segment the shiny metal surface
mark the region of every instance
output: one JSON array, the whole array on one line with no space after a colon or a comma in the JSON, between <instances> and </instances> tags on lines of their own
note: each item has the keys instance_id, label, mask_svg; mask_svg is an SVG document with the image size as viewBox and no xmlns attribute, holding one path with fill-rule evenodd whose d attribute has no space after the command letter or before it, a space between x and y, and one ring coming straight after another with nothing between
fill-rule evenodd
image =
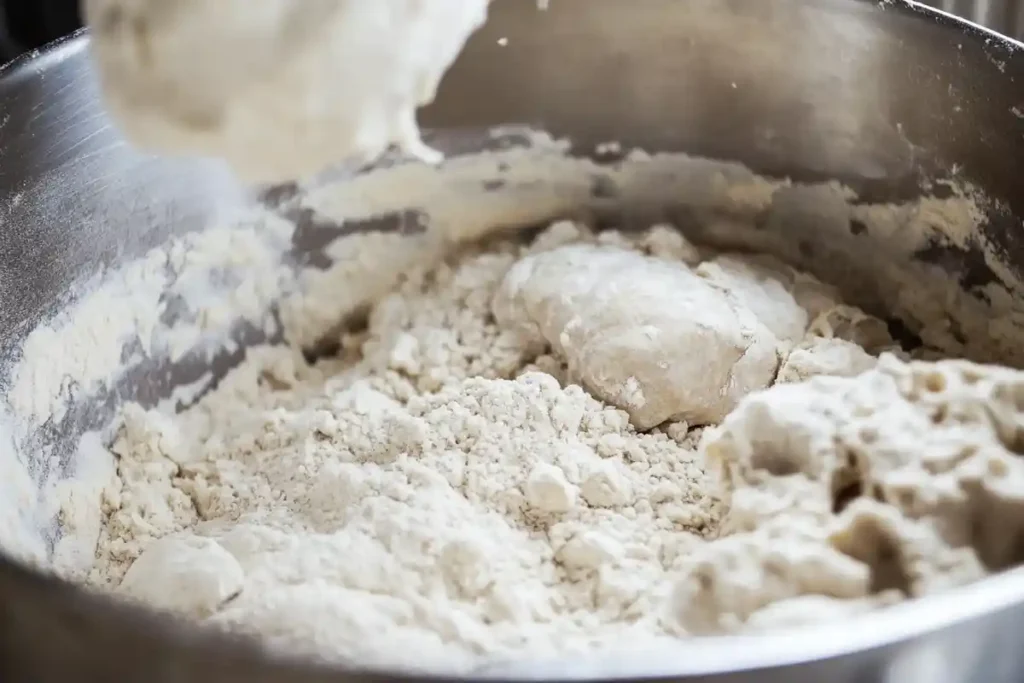
<instances>
[{"instance_id":1,"label":"shiny metal surface","mask_svg":"<svg viewBox=\"0 0 1024 683\"><path fill-rule=\"evenodd\" d=\"M924 181L956 175L980 186L995 200L985 230L1017 274L1023 273L1024 53L1018 45L907 2L862 0L558 0L543 14L523 0L496 0L490 20L445 81L439 99L422 117L449 150L474 148L458 131L521 122L571 137L582 151L608 139L652 150L674 150L745 163L758 172L801 180L841 179L873 202L917 196ZM218 164L147 159L126 148L101 111L86 58L84 38L76 37L0 73L0 360L11 355L28 330L57 309L101 265L116 265L178 234L203 228L217 209L247 201ZM660 678L727 683L912 681L1009 683L1024 680L1024 652L1017 643L1024 620L1024 576L1017 570L952 594L923 600L861 619L794 634L753 639L721 638L681 643L676 651L622 661L588 661L570 669L524 669L521 675L554 678ZM0 680L76 680L343 681L370 677L267 660L246 646L179 629L144 612L111 606L108 602L0 562ZM105 418L94 410L81 412L37 435L38 445L67 449L82 430ZM168 394L170 385L142 376L107 398L151 400ZM943 262L950 269L967 268L966 257Z\"/></svg>"},{"instance_id":2,"label":"shiny metal surface","mask_svg":"<svg viewBox=\"0 0 1024 683\"><path fill-rule=\"evenodd\" d=\"M963 18L1006 35L1018 38L1024 37L1024 5L1018 0L935 0L924 3Z\"/></svg>"}]
</instances>

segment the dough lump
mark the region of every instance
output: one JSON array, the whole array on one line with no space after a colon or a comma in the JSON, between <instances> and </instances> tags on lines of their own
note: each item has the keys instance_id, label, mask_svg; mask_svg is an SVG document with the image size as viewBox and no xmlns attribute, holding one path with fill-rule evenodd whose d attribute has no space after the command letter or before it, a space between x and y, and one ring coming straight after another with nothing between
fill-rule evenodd
<instances>
[{"instance_id":1,"label":"dough lump","mask_svg":"<svg viewBox=\"0 0 1024 683\"><path fill-rule=\"evenodd\" d=\"M677 581L673 598L676 626L686 633L723 633L749 628L756 630L810 616L809 606L821 606L827 615L849 614L965 584L1024 562L1024 419L1024 373L996 366L982 366L963 361L907 362L886 353L875 367L855 377L816 377L804 383L782 384L746 398L706 441L703 452L722 468L727 511L720 528L721 538L698 550L693 564Z\"/></svg>"},{"instance_id":2,"label":"dough lump","mask_svg":"<svg viewBox=\"0 0 1024 683\"><path fill-rule=\"evenodd\" d=\"M519 330L526 337L549 344L568 364L570 374L598 397L627 411L634 425L642 431L670 420L706 425L722 420L743 396L772 384L783 349L804 335L807 316L779 282L761 271L756 278L718 267L715 280L702 277L683 264L612 246L576 244L529 256L517 263L508 273L494 300L493 310L498 323Z\"/></svg>"},{"instance_id":3,"label":"dough lump","mask_svg":"<svg viewBox=\"0 0 1024 683\"><path fill-rule=\"evenodd\" d=\"M195 154L226 159L246 182L281 182L304 178L350 157L372 161L393 144L426 161L439 161L441 156L422 142L415 118L416 108L431 103L440 81L472 32L486 20L488 0L204 0L84 0L84 16L91 29L91 46L106 104L130 140L148 151L169 154Z\"/></svg>"},{"instance_id":4,"label":"dough lump","mask_svg":"<svg viewBox=\"0 0 1024 683\"><path fill-rule=\"evenodd\" d=\"M843 339L812 336L799 344L789 353L778 374L777 381L790 383L804 381L812 377L821 375L832 376L856 376L874 367L878 359L865 351L863 347Z\"/></svg>"},{"instance_id":5,"label":"dough lump","mask_svg":"<svg viewBox=\"0 0 1024 683\"><path fill-rule=\"evenodd\" d=\"M128 570L118 588L119 593L157 608L176 612L195 618L207 618L241 592L245 579L242 568L233 556L213 539L190 535L164 537L149 545Z\"/></svg>"}]
</instances>

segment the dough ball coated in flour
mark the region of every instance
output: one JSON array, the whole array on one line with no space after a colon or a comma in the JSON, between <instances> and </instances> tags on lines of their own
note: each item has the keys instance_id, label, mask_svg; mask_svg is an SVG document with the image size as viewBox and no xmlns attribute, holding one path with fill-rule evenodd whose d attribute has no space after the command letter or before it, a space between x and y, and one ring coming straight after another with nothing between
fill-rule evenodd
<instances>
[{"instance_id":1,"label":"dough ball coated in flour","mask_svg":"<svg viewBox=\"0 0 1024 683\"><path fill-rule=\"evenodd\" d=\"M738 297L700 277L685 266L616 247L577 244L525 257L509 270L491 305L498 322L536 340L548 342L568 363L570 374L600 399L626 410L637 429L648 429L673 418L701 425L720 421L744 395L770 385L778 368L780 340Z\"/></svg>"},{"instance_id":2,"label":"dough ball coated in flour","mask_svg":"<svg viewBox=\"0 0 1024 683\"><path fill-rule=\"evenodd\" d=\"M214 613L219 607L242 591L245 579L243 570L235 557L213 539L195 536L161 538L148 546L127 571L117 590L121 594L159 609L171 611L196 618L205 618Z\"/></svg>"}]
</instances>

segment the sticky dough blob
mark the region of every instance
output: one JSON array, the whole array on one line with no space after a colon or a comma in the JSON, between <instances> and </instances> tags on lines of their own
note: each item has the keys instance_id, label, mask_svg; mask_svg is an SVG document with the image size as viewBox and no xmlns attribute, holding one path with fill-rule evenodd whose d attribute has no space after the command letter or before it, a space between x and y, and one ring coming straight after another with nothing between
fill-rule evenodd
<instances>
[{"instance_id":1,"label":"sticky dough blob","mask_svg":"<svg viewBox=\"0 0 1024 683\"><path fill-rule=\"evenodd\" d=\"M486 19L488 0L301 0L84 0L84 16L92 32L91 47L107 107L131 142L148 151L166 154L193 154L226 159L244 181L277 182L303 178L346 159L373 160L393 144L428 162L440 161L440 155L422 143L415 118L416 109L431 102L441 79L469 37Z\"/></svg>"},{"instance_id":2,"label":"sticky dough blob","mask_svg":"<svg viewBox=\"0 0 1024 683\"><path fill-rule=\"evenodd\" d=\"M540 343L548 344L567 361L570 374L598 397L628 412L637 429L648 429L669 420L683 420L695 425L721 421L743 396L772 384L779 365L780 353L804 334L808 320L805 312L782 285L762 271L758 276L712 263L708 277L702 277L686 265L612 246L576 244L525 257L510 270L491 304L498 323Z\"/></svg>"}]
</instances>

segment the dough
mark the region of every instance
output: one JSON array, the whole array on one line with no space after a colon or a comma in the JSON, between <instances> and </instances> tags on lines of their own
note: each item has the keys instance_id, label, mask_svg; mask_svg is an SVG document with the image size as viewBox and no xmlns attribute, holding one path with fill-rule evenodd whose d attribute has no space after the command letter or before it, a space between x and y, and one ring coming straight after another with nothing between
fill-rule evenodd
<instances>
[{"instance_id":1,"label":"dough","mask_svg":"<svg viewBox=\"0 0 1024 683\"><path fill-rule=\"evenodd\" d=\"M784 353L803 338L808 326L808 313L796 300L789 290L793 285L788 268L764 257L725 254L704 262L697 267L695 272L724 294L736 308L745 308L755 313L758 318L775 336L780 343L780 352Z\"/></svg>"},{"instance_id":2,"label":"dough","mask_svg":"<svg viewBox=\"0 0 1024 683\"><path fill-rule=\"evenodd\" d=\"M214 613L227 602L241 593L245 579L241 566L232 555L213 539L192 535L164 537L152 543L134 562L126 573L118 588L121 595L146 603L156 608L172 611L195 618L204 618Z\"/></svg>"},{"instance_id":3,"label":"dough","mask_svg":"<svg viewBox=\"0 0 1024 683\"><path fill-rule=\"evenodd\" d=\"M886 353L873 368L855 377L817 377L801 384L781 384L746 399L705 442L705 454L722 468L728 509L719 531L724 537L699 550L694 564L679 578L674 591L673 616L677 630L688 633L724 633L808 620L811 605L824 608L823 619L963 585L1024 561L1024 460L1019 455L1024 439L1024 373L996 366L983 366L961 361L906 362Z\"/></svg>"},{"instance_id":4,"label":"dough","mask_svg":"<svg viewBox=\"0 0 1024 683\"><path fill-rule=\"evenodd\" d=\"M280 182L304 178L352 156L361 161L373 160L393 144L426 161L439 161L439 154L422 144L415 117L416 109L431 102L442 77L469 37L486 19L488 0L239 0L83 0L84 17L91 30L91 46L107 106L129 139L145 150L168 154L193 154L226 159L245 181Z\"/></svg>"},{"instance_id":5,"label":"dough","mask_svg":"<svg viewBox=\"0 0 1024 683\"><path fill-rule=\"evenodd\" d=\"M784 383L802 382L819 375L834 376L855 376L874 367L877 361L876 357L869 354L860 346L843 339L811 336L799 344L789 353L778 374L777 382Z\"/></svg>"},{"instance_id":6,"label":"dough","mask_svg":"<svg viewBox=\"0 0 1024 683\"><path fill-rule=\"evenodd\" d=\"M634 425L642 431L673 419L698 425L720 422L744 395L772 384L782 351L803 333L807 317L778 282L760 272L758 279L744 278L742 288L736 284L742 276L724 271L718 283L698 276L686 266L617 247L576 244L525 257L510 270L492 304L498 324L516 329L527 338L548 344L568 362L570 374L596 396L627 411ZM748 306L751 302L765 317L767 324ZM780 340L773 328L786 336Z\"/></svg>"}]
</instances>

